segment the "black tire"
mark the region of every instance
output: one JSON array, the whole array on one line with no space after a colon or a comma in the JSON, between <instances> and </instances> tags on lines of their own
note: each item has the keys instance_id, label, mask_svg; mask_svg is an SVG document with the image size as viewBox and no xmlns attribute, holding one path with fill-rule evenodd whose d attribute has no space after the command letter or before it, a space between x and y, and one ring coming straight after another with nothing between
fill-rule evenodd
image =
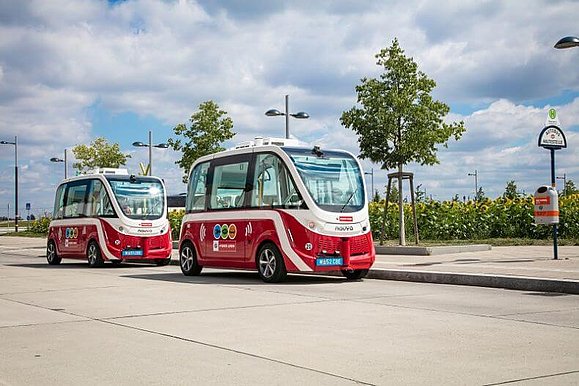
<instances>
[{"instance_id":1,"label":"black tire","mask_svg":"<svg viewBox=\"0 0 579 386\"><path fill-rule=\"evenodd\" d=\"M367 275L368 271L367 269L364 269L360 270L341 270L342 273L344 277L348 280L358 280L363 278Z\"/></svg>"},{"instance_id":2,"label":"black tire","mask_svg":"<svg viewBox=\"0 0 579 386\"><path fill-rule=\"evenodd\" d=\"M259 275L262 280L267 283L276 283L285 280L287 273L283 258L279 250L274 243L268 242L259 249L256 259L256 263Z\"/></svg>"},{"instance_id":3,"label":"black tire","mask_svg":"<svg viewBox=\"0 0 579 386\"><path fill-rule=\"evenodd\" d=\"M49 240L47 244L46 255L47 261L49 265L56 265L60 264L62 259L57 254L56 246L54 242L55 241Z\"/></svg>"},{"instance_id":4,"label":"black tire","mask_svg":"<svg viewBox=\"0 0 579 386\"><path fill-rule=\"evenodd\" d=\"M203 267L198 264L197 259L196 252L194 246L189 242L184 242L181 246L179 253L179 257L180 265L182 273L186 276L196 276L200 274Z\"/></svg>"},{"instance_id":5,"label":"black tire","mask_svg":"<svg viewBox=\"0 0 579 386\"><path fill-rule=\"evenodd\" d=\"M158 266L164 266L169 265L171 261L171 257L170 257L166 259L157 259L155 260L155 264Z\"/></svg>"},{"instance_id":6,"label":"black tire","mask_svg":"<svg viewBox=\"0 0 579 386\"><path fill-rule=\"evenodd\" d=\"M88 246L87 251L87 258L89 267L93 268L97 267L101 267L104 265L104 261L102 257L100 249L98 245L95 241L91 241Z\"/></svg>"}]
</instances>

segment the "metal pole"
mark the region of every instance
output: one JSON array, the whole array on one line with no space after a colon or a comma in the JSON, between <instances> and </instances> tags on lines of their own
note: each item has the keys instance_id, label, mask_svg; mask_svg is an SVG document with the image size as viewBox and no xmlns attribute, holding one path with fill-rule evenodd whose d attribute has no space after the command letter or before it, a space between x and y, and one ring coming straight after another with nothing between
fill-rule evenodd
<instances>
[{"instance_id":1,"label":"metal pole","mask_svg":"<svg viewBox=\"0 0 579 386\"><path fill-rule=\"evenodd\" d=\"M555 164L555 149L550 149L551 167L551 182L552 186L556 191L556 187ZM558 258L558 239L557 241L558 233L558 228L557 224L553 224L553 243L554 259L557 260Z\"/></svg>"},{"instance_id":2,"label":"metal pole","mask_svg":"<svg viewBox=\"0 0 579 386\"><path fill-rule=\"evenodd\" d=\"M285 127L286 131L286 136L285 134L286 139L287 139L291 138L289 136L289 95L285 95L285 117L286 123Z\"/></svg>"},{"instance_id":3,"label":"metal pole","mask_svg":"<svg viewBox=\"0 0 579 386\"><path fill-rule=\"evenodd\" d=\"M153 131L149 130L149 176L152 176L152 132Z\"/></svg>"},{"instance_id":4,"label":"metal pole","mask_svg":"<svg viewBox=\"0 0 579 386\"><path fill-rule=\"evenodd\" d=\"M475 168L475 201L476 199L477 197L478 199L478 172Z\"/></svg>"},{"instance_id":5,"label":"metal pole","mask_svg":"<svg viewBox=\"0 0 579 386\"><path fill-rule=\"evenodd\" d=\"M15 232L18 232L18 138L19 137L15 136Z\"/></svg>"},{"instance_id":6,"label":"metal pole","mask_svg":"<svg viewBox=\"0 0 579 386\"><path fill-rule=\"evenodd\" d=\"M374 183L373 172L373 168L371 168L371 182L372 190L371 199L373 199L374 195Z\"/></svg>"},{"instance_id":7,"label":"metal pole","mask_svg":"<svg viewBox=\"0 0 579 386\"><path fill-rule=\"evenodd\" d=\"M64 152L64 176L66 180L67 178L67 150L65 147Z\"/></svg>"},{"instance_id":8,"label":"metal pole","mask_svg":"<svg viewBox=\"0 0 579 386\"><path fill-rule=\"evenodd\" d=\"M406 245L405 234L405 221L404 214L403 191L403 167L401 163L398 166L398 173L399 207L399 245L404 246Z\"/></svg>"}]
</instances>

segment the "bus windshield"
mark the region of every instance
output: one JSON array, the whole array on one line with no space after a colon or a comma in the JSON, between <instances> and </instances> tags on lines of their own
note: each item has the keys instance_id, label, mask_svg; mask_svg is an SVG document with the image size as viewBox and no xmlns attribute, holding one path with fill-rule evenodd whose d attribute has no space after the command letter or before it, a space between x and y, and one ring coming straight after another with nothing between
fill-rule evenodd
<instances>
[{"instance_id":1,"label":"bus windshield","mask_svg":"<svg viewBox=\"0 0 579 386\"><path fill-rule=\"evenodd\" d=\"M132 219L151 220L159 219L165 214L164 201L164 189L162 184L156 179L144 177L121 178L117 177L107 177L115 197L124 215Z\"/></svg>"},{"instance_id":2,"label":"bus windshield","mask_svg":"<svg viewBox=\"0 0 579 386\"><path fill-rule=\"evenodd\" d=\"M365 196L362 173L355 159L347 153L338 151L320 151L316 152L308 149L283 147L282 149L290 156L309 194L317 205L322 209L332 212L352 212L360 210L364 207L364 200Z\"/></svg>"}]
</instances>

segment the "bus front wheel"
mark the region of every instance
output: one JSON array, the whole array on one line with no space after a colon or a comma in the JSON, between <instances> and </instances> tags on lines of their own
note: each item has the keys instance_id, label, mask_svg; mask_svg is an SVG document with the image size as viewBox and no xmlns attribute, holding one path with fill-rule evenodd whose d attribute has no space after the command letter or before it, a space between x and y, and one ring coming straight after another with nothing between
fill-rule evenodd
<instances>
[{"instance_id":1,"label":"bus front wheel","mask_svg":"<svg viewBox=\"0 0 579 386\"><path fill-rule=\"evenodd\" d=\"M283 258L278 248L272 243L266 243L259 250L257 258L257 266L260 278L265 282L270 283L282 282L286 277L287 273L283 259Z\"/></svg>"},{"instance_id":2,"label":"bus front wheel","mask_svg":"<svg viewBox=\"0 0 579 386\"><path fill-rule=\"evenodd\" d=\"M104 261L102 257L100 249L98 245L95 241L91 241L88 247L87 252L87 258L89 267L93 268L97 267L101 267L104 265Z\"/></svg>"},{"instance_id":3,"label":"bus front wheel","mask_svg":"<svg viewBox=\"0 0 579 386\"><path fill-rule=\"evenodd\" d=\"M368 271L367 269L360 269L356 270L341 270L342 273L344 277L348 280L358 280L365 277L367 275Z\"/></svg>"},{"instance_id":4,"label":"bus front wheel","mask_svg":"<svg viewBox=\"0 0 579 386\"><path fill-rule=\"evenodd\" d=\"M196 276L200 274L203 267L198 264L195 250L193 246L190 242L186 242L182 244L179 252L180 260L180 265L182 273L187 276Z\"/></svg>"},{"instance_id":5,"label":"bus front wheel","mask_svg":"<svg viewBox=\"0 0 579 386\"><path fill-rule=\"evenodd\" d=\"M48 264L52 265L56 265L60 264L61 261L61 257L59 257L56 250L56 246L54 242L55 241L50 240L47 245L46 256Z\"/></svg>"}]
</instances>

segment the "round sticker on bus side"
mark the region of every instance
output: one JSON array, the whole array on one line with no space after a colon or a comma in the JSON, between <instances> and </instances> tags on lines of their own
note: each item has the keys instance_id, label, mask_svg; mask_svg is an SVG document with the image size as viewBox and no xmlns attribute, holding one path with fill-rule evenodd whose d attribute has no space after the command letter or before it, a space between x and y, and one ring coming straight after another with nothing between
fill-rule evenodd
<instances>
[{"instance_id":1,"label":"round sticker on bus side","mask_svg":"<svg viewBox=\"0 0 579 386\"><path fill-rule=\"evenodd\" d=\"M216 224L213 229L213 234L215 239L219 239L221 236L221 226L218 224Z\"/></svg>"},{"instance_id":2,"label":"round sticker on bus side","mask_svg":"<svg viewBox=\"0 0 579 386\"><path fill-rule=\"evenodd\" d=\"M229 232L229 228L227 224L223 224L221 227L221 238L223 239L227 239Z\"/></svg>"},{"instance_id":3,"label":"round sticker on bus side","mask_svg":"<svg viewBox=\"0 0 579 386\"><path fill-rule=\"evenodd\" d=\"M236 225L234 224L230 224L229 227L229 239L235 239L237 231Z\"/></svg>"}]
</instances>

